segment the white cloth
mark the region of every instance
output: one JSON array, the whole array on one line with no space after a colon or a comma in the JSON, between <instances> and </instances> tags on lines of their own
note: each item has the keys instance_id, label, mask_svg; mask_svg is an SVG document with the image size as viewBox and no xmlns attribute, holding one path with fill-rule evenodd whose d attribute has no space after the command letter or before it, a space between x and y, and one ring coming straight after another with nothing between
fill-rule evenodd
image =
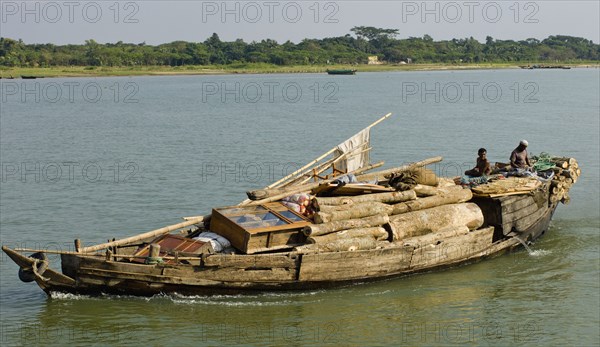
<instances>
[{"instance_id":1,"label":"white cloth","mask_svg":"<svg viewBox=\"0 0 600 347\"><path fill-rule=\"evenodd\" d=\"M369 150L361 153L359 152L369 147L370 139L370 129L366 128L337 146L336 155L341 155L348 153L345 158L336 164L337 169L348 172L352 172L369 164Z\"/></svg>"},{"instance_id":2,"label":"white cloth","mask_svg":"<svg viewBox=\"0 0 600 347\"><path fill-rule=\"evenodd\" d=\"M220 252L224 249L230 247L231 245L230 241L226 238L220 235L209 231L200 233L197 237L192 238L196 240L203 242L210 242L216 252Z\"/></svg>"}]
</instances>

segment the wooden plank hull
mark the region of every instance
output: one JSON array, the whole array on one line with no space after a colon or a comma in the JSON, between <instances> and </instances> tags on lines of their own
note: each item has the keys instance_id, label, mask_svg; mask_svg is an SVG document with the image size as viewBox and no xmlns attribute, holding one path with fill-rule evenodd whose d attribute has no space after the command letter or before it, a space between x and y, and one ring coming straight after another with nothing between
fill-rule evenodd
<instances>
[{"instance_id":1,"label":"wooden plank hull","mask_svg":"<svg viewBox=\"0 0 600 347\"><path fill-rule=\"evenodd\" d=\"M542 190L534 194L497 198L482 198L473 200L483 211L485 218L484 226L478 230L457 232L450 237L436 234L430 234L392 242L380 241L376 249L341 252L320 252L310 253L284 252L264 254L237 255L211 254L185 264L166 263L149 265L125 261L123 255L118 259L72 253L61 255L62 273L49 269L34 279L45 292L64 292L95 295L104 293L149 296L161 293L177 293L187 295L229 294L260 291L300 290L339 286L360 282L374 281L426 271L451 267L480 260L509 251L521 245L517 237L526 242L535 240L546 232L557 203L549 203L547 190ZM4 251L23 269L31 269L33 262L31 258L3 246Z\"/></svg>"}]
</instances>

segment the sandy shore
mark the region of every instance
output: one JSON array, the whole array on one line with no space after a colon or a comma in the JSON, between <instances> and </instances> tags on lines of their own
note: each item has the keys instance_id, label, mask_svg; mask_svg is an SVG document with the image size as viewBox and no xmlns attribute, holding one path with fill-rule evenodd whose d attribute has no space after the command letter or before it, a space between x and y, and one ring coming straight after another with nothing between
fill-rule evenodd
<instances>
[{"instance_id":1,"label":"sandy shore","mask_svg":"<svg viewBox=\"0 0 600 347\"><path fill-rule=\"evenodd\" d=\"M517 69L521 66L533 65L535 63L516 63L514 64L463 64L459 65L441 64L416 64L394 65L361 65L305 66L276 66L268 67L262 66L258 67L248 66L239 67L231 66L220 67L204 66L190 66L176 67L158 66L136 67L63 67L41 68L0 68L0 75L1 79L20 78L24 76L30 76L38 78L55 77L94 77L117 76L149 76L182 75L210 75L233 74L282 74L305 73L325 73L327 69L356 69L358 73L369 72L402 71L426 71L496 69ZM559 64L573 68L600 68L600 62L595 64Z\"/></svg>"}]
</instances>

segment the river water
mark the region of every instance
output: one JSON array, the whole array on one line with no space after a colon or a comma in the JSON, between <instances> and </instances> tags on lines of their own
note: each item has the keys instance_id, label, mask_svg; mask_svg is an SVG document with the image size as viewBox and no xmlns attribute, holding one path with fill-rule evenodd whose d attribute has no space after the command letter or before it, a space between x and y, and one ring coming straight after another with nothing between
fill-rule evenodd
<instances>
[{"instance_id":1,"label":"river water","mask_svg":"<svg viewBox=\"0 0 600 347\"><path fill-rule=\"evenodd\" d=\"M360 73L353 77L309 74L279 75L179 76L121 78L59 78L24 81L2 80L0 135L2 174L0 202L1 243L14 247L72 249L73 240L80 237L86 246L180 222L180 217L205 214L213 207L235 204L244 199L246 190L262 187L318 156L388 112L395 114L372 130L372 163L384 159L387 168L441 154L445 160L434 168L438 174L452 176L473 166L478 147L487 147L489 160L506 162L511 151L523 137L530 142L530 152L577 157L584 174L570 192L572 204L558 208L548 233L531 246L532 254L524 250L479 263L443 271L331 290L237 296L195 297L161 296L150 298L59 295L51 300L36 285L19 282L16 265L2 253L0 267L0 345L31 345L219 345L389 345L598 345L600 341L599 174L600 136L600 69L506 70ZM58 259L50 257L55 268Z\"/></svg>"}]
</instances>

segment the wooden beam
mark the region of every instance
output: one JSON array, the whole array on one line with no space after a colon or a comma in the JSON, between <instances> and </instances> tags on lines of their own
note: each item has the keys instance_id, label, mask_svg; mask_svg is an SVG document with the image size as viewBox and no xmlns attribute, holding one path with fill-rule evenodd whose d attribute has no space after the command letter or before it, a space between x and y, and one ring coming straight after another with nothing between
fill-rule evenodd
<instances>
[{"instance_id":1,"label":"wooden beam","mask_svg":"<svg viewBox=\"0 0 600 347\"><path fill-rule=\"evenodd\" d=\"M332 178L327 180L303 185L295 187L294 189L284 190L284 192L277 194L261 200L256 200L252 201L248 200L241 203L240 206L249 206L258 205L279 200L285 197L295 194L300 193L307 192L319 186L319 185L332 182L338 178ZM376 164L370 165L351 172L355 174L367 171L384 164L381 162Z\"/></svg>"},{"instance_id":2,"label":"wooden beam","mask_svg":"<svg viewBox=\"0 0 600 347\"><path fill-rule=\"evenodd\" d=\"M154 230L141 234L118 240L97 245L93 246L85 247L81 248L80 253L87 253L96 251L104 249L110 247L121 246L148 238L155 237L166 234L178 229L202 222L204 219L209 217L210 215L200 216L196 219L192 219L176 224L168 226Z\"/></svg>"}]
</instances>

